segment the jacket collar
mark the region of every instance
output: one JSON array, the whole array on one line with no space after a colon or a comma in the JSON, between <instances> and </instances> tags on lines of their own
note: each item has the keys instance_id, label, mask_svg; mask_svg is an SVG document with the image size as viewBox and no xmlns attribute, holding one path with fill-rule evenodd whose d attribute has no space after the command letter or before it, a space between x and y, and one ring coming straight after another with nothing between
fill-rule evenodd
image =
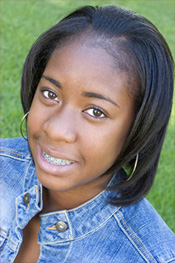
<instances>
[{"instance_id":1,"label":"jacket collar","mask_svg":"<svg viewBox=\"0 0 175 263\"><path fill-rule=\"evenodd\" d=\"M114 196L113 192L106 189L100 193L96 196L87 202L73 209L69 210L58 211L40 215L40 221L39 244L49 244L63 242L68 241L79 238L103 226L107 221L120 207L113 206L108 203L108 198ZM24 186L24 191L21 195L17 197L16 202L16 215L17 223L19 228L23 229L28 223L37 213L41 211L43 206L42 199L42 186L38 180L36 174L35 167L32 159L26 172ZM114 175L108 185L112 185L117 184L118 176ZM58 230L60 230L57 226L64 224L62 232ZM27 196L30 198L29 202L26 200Z\"/></svg>"}]
</instances>

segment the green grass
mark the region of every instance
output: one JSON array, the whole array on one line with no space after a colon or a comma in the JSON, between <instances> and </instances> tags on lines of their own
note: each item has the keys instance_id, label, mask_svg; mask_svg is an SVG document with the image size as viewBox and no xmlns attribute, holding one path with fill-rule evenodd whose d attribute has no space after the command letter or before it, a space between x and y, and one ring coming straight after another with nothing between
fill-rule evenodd
<instances>
[{"instance_id":1,"label":"green grass","mask_svg":"<svg viewBox=\"0 0 175 263\"><path fill-rule=\"evenodd\" d=\"M35 1L1 0L1 76L1 137L15 137L20 136L19 129L20 121L23 115L20 99L20 80L22 67L26 56L32 44L41 33L53 25L65 15L74 9L85 4L91 5L108 4L114 3L133 10L145 16L155 24L166 39L174 55L174 39L175 35L174 30L174 1L164 0L147 0L143 1L138 0L132 1L123 0L117 1L105 0L107 1L99 0L75 0ZM153 187L147 197L172 230L175 231L174 204L175 199L174 190L174 178L175 164L174 160L175 152L174 138L175 130L175 113L174 106L172 115L167 132L163 150L161 156L156 179Z\"/></svg>"}]
</instances>

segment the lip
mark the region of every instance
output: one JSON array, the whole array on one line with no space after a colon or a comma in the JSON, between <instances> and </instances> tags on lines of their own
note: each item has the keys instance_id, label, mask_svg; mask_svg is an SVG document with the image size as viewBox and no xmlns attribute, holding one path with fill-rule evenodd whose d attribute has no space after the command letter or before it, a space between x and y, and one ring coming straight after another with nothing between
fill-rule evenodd
<instances>
[{"instance_id":1,"label":"lip","mask_svg":"<svg viewBox=\"0 0 175 263\"><path fill-rule=\"evenodd\" d=\"M77 161L72 158L63 154L58 151L53 150L50 148L43 146L39 146L40 150L42 150L43 153L43 150L46 154L55 158L60 159L67 160L72 162L76 162Z\"/></svg>"},{"instance_id":2,"label":"lip","mask_svg":"<svg viewBox=\"0 0 175 263\"><path fill-rule=\"evenodd\" d=\"M61 175L62 176L66 175L66 173L70 172L74 171L73 170L77 165L77 161L73 160L73 159L59 153L38 145L37 150L37 161L40 168L40 169L49 174L57 175L57 176ZM56 165L48 162L43 156L43 151L47 154L55 158L60 159L71 161L72 163L68 165Z\"/></svg>"}]
</instances>

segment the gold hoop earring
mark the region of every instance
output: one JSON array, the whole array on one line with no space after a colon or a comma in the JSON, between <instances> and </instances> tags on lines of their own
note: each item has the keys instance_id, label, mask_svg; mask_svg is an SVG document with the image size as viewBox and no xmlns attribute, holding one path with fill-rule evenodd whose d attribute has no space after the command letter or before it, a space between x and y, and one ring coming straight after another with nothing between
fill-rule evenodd
<instances>
[{"instance_id":1,"label":"gold hoop earring","mask_svg":"<svg viewBox=\"0 0 175 263\"><path fill-rule=\"evenodd\" d=\"M128 182L132 177L137 167L139 157L138 153L137 153L135 162L134 167L132 171L128 177L126 178L128 179L123 179L120 174L120 171L119 174L121 181L126 182Z\"/></svg>"},{"instance_id":2,"label":"gold hoop earring","mask_svg":"<svg viewBox=\"0 0 175 263\"><path fill-rule=\"evenodd\" d=\"M22 126L25 119L29 113L29 110L23 117L20 124L20 130L21 136L22 136L24 140L28 141L28 138L27 140L23 134L22 130Z\"/></svg>"}]
</instances>

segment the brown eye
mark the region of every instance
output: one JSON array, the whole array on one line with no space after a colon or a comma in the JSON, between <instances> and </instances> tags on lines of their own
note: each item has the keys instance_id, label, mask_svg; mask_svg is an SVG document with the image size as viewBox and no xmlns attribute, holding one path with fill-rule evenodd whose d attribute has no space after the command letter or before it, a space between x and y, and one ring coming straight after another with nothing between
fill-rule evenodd
<instances>
[{"instance_id":1,"label":"brown eye","mask_svg":"<svg viewBox=\"0 0 175 263\"><path fill-rule=\"evenodd\" d=\"M96 109L93 110L93 115L96 117L102 117L100 116L104 115L100 110Z\"/></svg>"},{"instance_id":2,"label":"brown eye","mask_svg":"<svg viewBox=\"0 0 175 263\"><path fill-rule=\"evenodd\" d=\"M45 98L52 100L54 100L58 101L57 95L53 92L49 90L46 90L42 91L42 92Z\"/></svg>"},{"instance_id":3,"label":"brown eye","mask_svg":"<svg viewBox=\"0 0 175 263\"><path fill-rule=\"evenodd\" d=\"M106 117L105 113L101 110L96 108L92 108L85 111L92 117L98 119L102 119Z\"/></svg>"},{"instance_id":4,"label":"brown eye","mask_svg":"<svg viewBox=\"0 0 175 263\"><path fill-rule=\"evenodd\" d=\"M51 99L55 99L57 97L56 94L50 91L48 91L48 97Z\"/></svg>"}]
</instances>

